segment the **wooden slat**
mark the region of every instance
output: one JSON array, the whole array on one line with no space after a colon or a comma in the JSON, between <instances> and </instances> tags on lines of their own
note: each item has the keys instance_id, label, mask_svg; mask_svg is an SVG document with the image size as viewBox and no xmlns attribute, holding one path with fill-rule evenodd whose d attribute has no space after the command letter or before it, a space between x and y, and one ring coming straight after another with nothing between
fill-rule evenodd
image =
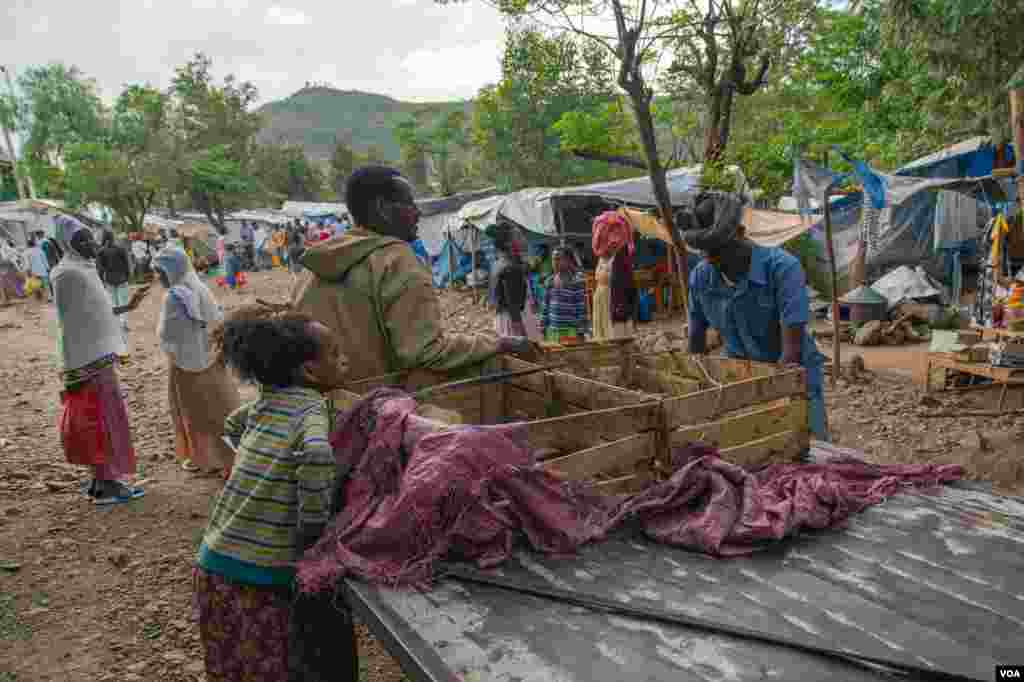
<instances>
[{"instance_id":1,"label":"wooden slat","mask_svg":"<svg viewBox=\"0 0 1024 682\"><path fill-rule=\"evenodd\" d=\"M633 376L636 386L642 388L644 392L652 394L660 394L672 397L688 395L701 390L701 381L681 376L673 372L658 370L639 366L633 369Z\"/></svg>"},{"instance_id":2,"label":"wooden slat","mask_svg":"<svg viewBox=\"0 0 1024 682\"><path fill-rule=\"evenodd\" d=\"M667 399L664 404L668 414L668 427L674 429L713 421L720 416L742 408L787 397L806 395L805 374L804 369L794 369L773 375L731 384L681 397Z\"/></svg>"},{"instance_id":3,"label":"wooden slat","mask_svg":"<svg viewBox=\"0 0 1024 682\"><path fill-rule=\"evenodd\" d=\"M628 475L622 477L596 483L594 487L601 495L610 495L634 493L642 489L649 479L639 475Z\"/></svg>"},{"instance_id":4,"label":"wooden slat","mask_svg":"<svg viewBox=\"0 0 1024 682\"><path fill-rule=\"evenodd\" d=\"M607 474L618 472L622 475L631 475L655 457L655 433L644 433L631 436L609 443L597 446L568 455L547 460L543 465L545 469L558 471L573 480L588 480L600 474Z\"/></svg>"},{"instance_id":5,"label":"wooden slat","mask_svg":"<svg viewBox=\"0 0 1024 682\"><path fill-rule=\"evenodd\" d=\"M590 409L602 409L630 405L650 401L653 397L644 393L626 389L559 371L552 371L552 389L557 400ZM530 375L510 378L506 383L541 394L547 393L548 381L542 372ZM508 371L527 370L537 366L520 360L508 358Z\"/></svg>"},{"instance_id":6,"label":"wooden slat","mask_svg":"<svg viewBox=\"0 0 1024 682\"><path fill-rule=\"evenodd\" d=\"M535 449L549 448L571 452L629 436L656 428L660 405L656 401L642 404L587 412L531 422L525 425L529 446Z\"/></svg>"},{"instance_id":7,"label":"wooden slat","mask_svg":"<svg viewBox=\"0 0 1024 682\"><path fill-rule=\"evenodd\" d=\"M741 445L781 432L806 430L807 418L807 401L803 399L793 399L786 403L740 416L729 417L713 422L691 427L685 427L672 432L670 438L673 447L679 447L692 442L700 442L718 448L728 448Z\"/></svg>"},{"instance_id":8,"label":"wooden slat","mask_svg":"<svg viewBox=\"0 0 1024 682\"><path fill-rule=\"evenodd\" d=\"M805 432L790 431L775 434L731 448L727 448L719 451L720 456L723 460L749 468L754 468L773 463L795 463L799 461L800 453L806 448L805 439Z\"/></svg>"}]
</instances>

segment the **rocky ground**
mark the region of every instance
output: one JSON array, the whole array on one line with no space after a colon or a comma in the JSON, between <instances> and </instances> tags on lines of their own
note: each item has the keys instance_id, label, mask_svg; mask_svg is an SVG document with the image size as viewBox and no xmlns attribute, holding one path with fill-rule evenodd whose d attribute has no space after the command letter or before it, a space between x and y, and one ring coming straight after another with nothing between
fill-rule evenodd
<instances>
[{"instance_id":1,"label":"rocky ground","mask_svg":"<svg viewBox=\"0 0 1024 682\"><path fill-rule=\"evenodd\" d=\"M198 634L189 609L192 558L219 483L215 480L191 478L173 460L173 436L165 405L165 368L154 337L161 293L156 291L130 318L133 352L131 364L122 371L139 458L138 480L148 490L145 498L133 504L96 510L77 491L82 472L64 463L56 431L59 386L54 355L52 307L18 302L0 312L0 409L0 682L93 681L197 681L203 679ZM908 380L872 371L843 380L828 396L833 431L842 445L862 449L871 460L881 462L962 462L973 476L996 481L1004 492L1024 492L1016 417L921 418L919 414L985 408L988 397L981 392L943 394L926 400ZM466 293L444 292L445 321L452 329L490 333L493 318ZM291 275L279 272L252 275L249 289L241 293L217 292L226 309L256 298L283 302L291 285ZM403 679L399 667L364 631L360 634L364 679L379 682ZM662 320L640 328L644 347L660 350L682 345L680 320Z\"/></svg>"}]
</instances>

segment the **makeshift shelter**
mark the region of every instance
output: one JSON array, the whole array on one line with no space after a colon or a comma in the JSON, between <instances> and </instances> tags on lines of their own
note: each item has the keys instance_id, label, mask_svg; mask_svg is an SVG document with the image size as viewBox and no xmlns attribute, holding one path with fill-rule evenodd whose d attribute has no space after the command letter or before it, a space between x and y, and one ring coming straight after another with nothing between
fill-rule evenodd
<instances>
[{"instance_id":1,"label":"makeshift shelter","mask_svg":"<svg viewBox=\"0 0 1024 682\"><path fill-rule=\"evenodd\" d=\"M975 261L987 222L995 212L1002 210L1014 192L1007 181L992 177L997 151L983 138L975 138L910 163L891 174L875 172L860 163L857 173L865 189L833 199L830 204L836 265L840 275L846 275L862 248L868 282L900 265L921 266L930 274L958 288L962 264ZM807 230L814 242L820 272L828 271L823 215L806 210L812 199L822 200L825 188L841 175L814 162L798 159L794 169L794 193L798 203L805 207ZM1001 153L1005 157L1013 152L1005 148Z\"/></svg>"},{"instance_id":2,"label":"makeshift shelter","mask_svg":"<svg viewBox=\"0 0 1024 682\"><path fill-rule=\"evenodd\" d=\"M415 201L421 213L418 231L418 237L427 253L433 258L440 255L450 232L462 226L457 214L465 205L493 197L498 194L495 187L457 194L447 197L423 199Z\"/></svg>"}]
</instances>

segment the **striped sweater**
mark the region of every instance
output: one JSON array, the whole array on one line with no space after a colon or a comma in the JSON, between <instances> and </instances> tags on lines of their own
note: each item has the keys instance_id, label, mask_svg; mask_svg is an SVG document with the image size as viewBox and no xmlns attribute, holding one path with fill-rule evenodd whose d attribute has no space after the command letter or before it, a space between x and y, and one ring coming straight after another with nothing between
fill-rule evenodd
<instances>
[{"instance_id":1,"label":"striped sweater","mask_svg":"<svg viewBox=\"0 0 1024 682\"><path fill-rule=\"evenodd\" d=\"M577 274L567 283L561 286L556 285L554 275L548 280L543 311L542 324L544 330L556 330L560 333L574 332L578 334L584 334L589 331L589 324L586 303L586 289L584 280Z\"/></svg>"},{"instance_id":2,"label":"striped sweater","mask_svg":"<svg viewBox=\"0 0 1024 682\"><path fill-rule=\"evenodd\" d=\"M290 584L294 574L294 564L301 554L301 528L324 524L328 521L336 473L333 451L328 441L329 423L326 402L322 395L311 389L299 387L271 388L262 386L259 400L235 410L225 421L225 435L236 445L238 453L231 475L216 503L200 548L198 563L204 570L250 584L263 585Z\"/></svg>"}]
</instances>

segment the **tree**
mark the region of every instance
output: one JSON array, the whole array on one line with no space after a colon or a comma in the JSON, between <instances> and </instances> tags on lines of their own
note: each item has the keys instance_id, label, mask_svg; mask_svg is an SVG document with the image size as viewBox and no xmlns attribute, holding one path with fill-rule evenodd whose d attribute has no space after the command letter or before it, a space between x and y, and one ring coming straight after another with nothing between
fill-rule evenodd
<instances>
[{"instance_id":1,"label":"tree","mask_svg":"<svg viewBox=\"0 0 1024 682\"><path fill-rule=\"evenodd\" d=\"M413 183L422 189L429 189L429 169L437 176L437 190L443 197L455 193L451 164L466 142L466 115L460 108L444 114L434 121L428 120L429 110L422 110L415 115L405 117L392 128L393 135L401 150L403 164L414 172Z\"/></svg>"},{"instance_id":2,"label":"tree","mask_svg":"<svg viewBox=\"0 0 1024 682\"><path fill-rule=\"evenodd\" d=\"M192 200L194 206L205 214L213 225L217 227L222 234L226 234L225 219L227 215L244 207L249 199L258 191L250 175L243 172L240 162L233 156L229 147L221 145L192 154L182 176L187 184L185 188Z\"/></svg>"},{"instance_id":3,"label":"tree","mask_svg":"<svg viewBox=\"0 0 1024 682\"><path fill-rule=\"evenodd\" d=\"M133 231L142 231L146 215L161 190L172 185L176 179L175 169L169 164L171 142L168 115L168 96L154 89L144 86L130 86L119 97L98 141L76 143L65 151L67 167L64 180L66 198L73 205L94 201L110 207L114 213L115 224Z\"/></svg>"},{"instance_id":4,"label":"tree","mask_svg":"<svg viewBox=\"0 0 1024 682\"><path fill-rule=\"evenodd\" d=\"M937 79L927 107L932 115L929 124L952 128L960 135L978 132L990 134L998 141L1009 141L1009 115L1005 84L1024 60L1024 43L1018 38L1024 31L1024 5L1017 0L890 0L884 37L889 45L908 47L912 56L932 68Z\"/></svg>"},{"instance_id":5,"label":"tree","mask_svg":"<svg viewBox=\"0 0 1024 682\"><path fill-rule=\"evenodd\" d=\"M469 139L477 156L478 173L507 191L533 185L555 186L605 177L610 173L607 165L583 161L572 154L574 147L591 142L575 134L587 121L587 117L615 99L611 60L599 46L579 41L568 35L548 35L537 27L514 25L506 31L506 46L502 61L502 77L498 83L480 90L474 104ZM562 117L574 115L581 117L566 122L563 128L556 127ZM573 136L572 145L566 141L566 136Z\"/></svg>"},{"instance_id":6,"label":"tree","mask_svg":"<svg viewBox=\"0 0 1024 682\"><path fill-rule=\"evenodd\" d=\"M189 196L194 207L200 210L221 233L226 233L225 212L243 207L256 189L249 178L255 136L262 124L260 116L248 110L257 100L257 90L250 82L238 82L233 75L226 76L221 84L215 83L211 71L212 61L200 52L183 66L176 69L170 90L176 110L175 120L178 139L178 152L182 160L179 189Z\"/></svg>"},{"instance_id":7,"label":"tree","mask_svg":"<svg viewBox=\"0 0 1024 682\"><path fill-rule=\"evenodd\" d=\"M324 187L324 179L319 167L307 158L302 147L298 145L278 144L266 144L257 146L254 151L251 166L251 171L265 197L272 202L279 203L284 200L313 201L319 197Z\"/></svg>"},{"instance_id":8,"label":"tree","mask_svg":"<svg viewBox=\"0 0 1024 682\"><path fill-rule=\"evenodd\" d=\"M40 195L55 194L61 192L60 179L63 175L59 170L65 150L75 144L96 141L101 134L103 109L94 84L77 67L54 63L49 65L29 68L19 77L19 87L23 97L16 110L20 118L20 128L26 135L22 152L23 160Z\"/></svg>"},{"instance_id":9,"label":"tree","mask_svg":"<svg viewBox=\"0 0 1024 682\"><path fill-rule=\"evenodd\" d=\"M343 198L345 193L345 186L348 179L356 167L356 156L352 149L344 142L340 140L336 140L330 163L330 175L331 185L339 198Z\"/></svg>"}]
</instances>

